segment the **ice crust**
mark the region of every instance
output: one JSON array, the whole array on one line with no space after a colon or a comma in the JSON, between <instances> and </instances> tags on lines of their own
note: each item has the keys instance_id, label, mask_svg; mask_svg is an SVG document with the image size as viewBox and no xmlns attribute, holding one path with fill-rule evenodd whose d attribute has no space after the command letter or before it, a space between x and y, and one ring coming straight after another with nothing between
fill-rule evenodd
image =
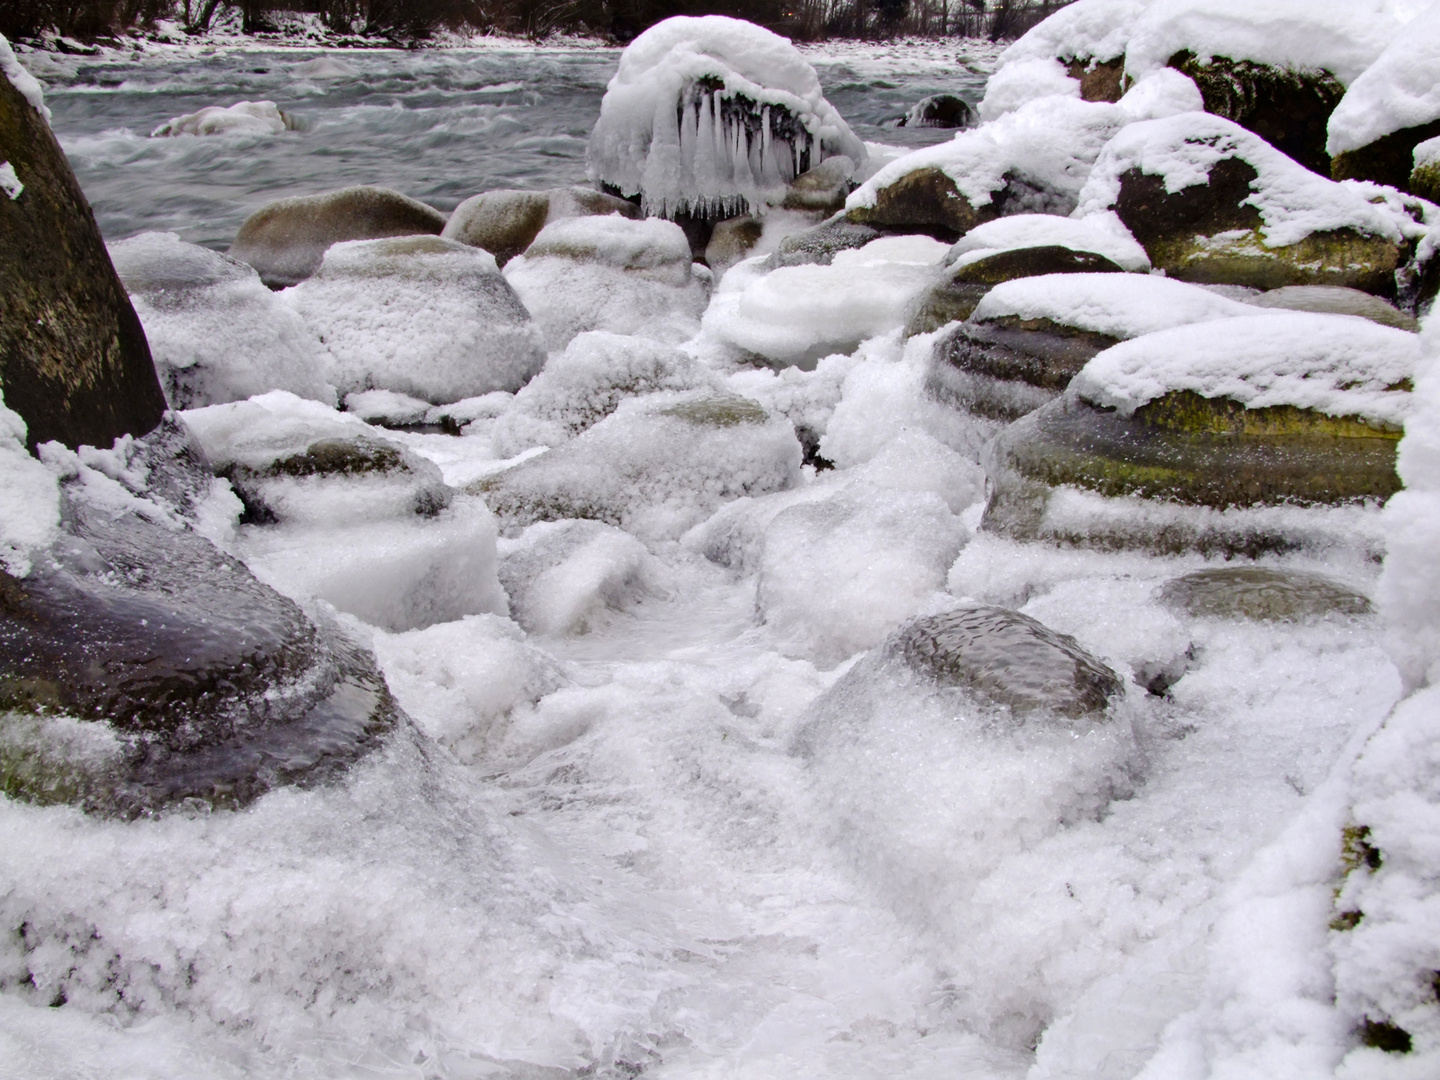
<instances>
[{"instance_id":1,"label":"ice crust","mask_svg":"<svg viewBox=\"0 0 1440 1080\"><path fill-rule=\"evenodd\" d=\"M1004 217L978 226L966 233L951 249L947 263L964 265L1006 250L1052 245L1101 254L1126 271L1149 271L1151 263L1148 255L1113 212L1101 212L1082 218L1066 218L1043 214L1026 214Z\"/></svg>"},{"instance_id":2,"label":"ice crust","mask_svg":"<svg viewBox=\"0 0 1440 1080\"><path fill-rule=\"evenodd\" d=\"M273 101L242 101L227 107L209 106L192 113L175 117L156 127L151 133L151 137L161 137L187 135L269 135L281 133L293 126Z\"/></svg>"},{"instance_id":3,"label":"ice crust","mask_svg":"<svg viewBox=\"0 0 1440 1080\"><path fill-rule=\"evenodd\" d=\"M709 217L728 217L758 203L781 200L786 182L826 158L842 154L863 163L866 148L824 97L813 68L787 40L747 22L720 16L674 17L652 26L627 47L609 84L588 149L589 177L615 187L625 197L639 195L646 213L670 217L687 212ZM741 121L732 111L750 102L760 111L753 124ZM701 79L724 84L713 92L696 92ZM797 131L781 119L782 108Z\"/></svg>"},{"instance_id":4,"label":"ice crust","mask_svg":"<svg viewBox=\"0 0 1440 1080\"><path fill-rule=\"evenodd\" d=\"M1404 424L1412 395L1401 387L1414 378L1421 349L1416 335L1356 317L1260 310L1256 315L1207 321L1201 333L1184 326L1125 341L1095 356L1071 382L1071 390L1085 400L1129 414L1140 406L1173 390L1190 390L1204 397L1223 397L1251 408L1287 405L1340 417L1355 417L1395 429Z\"/></svg>"},{"instance_id":5,"label":"ice crust","mask_svg":"<svg viewBox=\"0 0 1440 1080\"><path fill-rule=\"evenodd\" d=\"M1329 118L1326 151L1332 156L1361 148L1383 136L1407 127L1418 126L1440 118L1440 90L1433 75L1440 62L1440 6L1431 6L1408 23L1367 69L1355 78Z\"/></svg>"},{"instance_id":6,"label":"ice crust","mask_svg":"<svg viewBox=\"0 0 1440 1080\"><path fill-rule=\"evenodd\" d=\"M1109 335L1124 340L1195 323L1259 314L1261 310L1195 285L1157 276L1106 274L1047 275L999 283L984 295L970 318L977 323L1011 316L1022 320L1045 319L1063 326Z\"/></svg>"},{"instance_id":7,"label":"ice crust","mask_svg":"<svg viewBox=\"0 0 1440 1080\"><path fill-rule=\"evenodd\" d=\"M42 550L56 539L60 523L60 495L56 476L28 452L26 445L27 428L23 418L5 406L0 398L0 505L0 559L7 574L22 578L30 572L32 555Z\"/></svg>"},{"instance_id":8,"label":"ice crust","mask_svg":"<svg viewBox=\"0 0 1440 1080\"><path fill-rule=\"evenodd\" d=\"M1211 166L1227 158L1238 158L1250 164L1258 174L1246 203L1259 209L1265 243L1273 247L1294 244L1315 232L1345 228L1397 242L1423 234L1423 227L1402 211L1384 202L1371 202L1367 188L1350 182L1337 184L1304 168L1251 132L1220 116L1191 112L1132 124L1119 131L1099 155L1078 198L1078 214L1083 215L1112 208L1120 192L1121 175L1133 168L1163 178L1167 192L1176 192L1206 182Z\"/></svg>"}]
</instances>

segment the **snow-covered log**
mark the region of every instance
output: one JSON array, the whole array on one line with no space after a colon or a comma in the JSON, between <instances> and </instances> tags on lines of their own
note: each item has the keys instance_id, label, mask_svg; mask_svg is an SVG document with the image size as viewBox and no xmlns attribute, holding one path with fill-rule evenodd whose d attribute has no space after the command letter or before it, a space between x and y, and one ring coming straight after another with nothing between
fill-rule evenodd
<instances>
[{"instance_id":1,"label":"snow-covered log","mask_svg":"<svg viewBox=\"0 0 1440 1080\"><path fill-rule=\"evenodd\" d=\"M672 217L685 214L717 219L733 216L759 203L782 200L786 184L824 159L842 154L859 163L866 158L865 146L823 96L814 70L787 40L748 22L719 16L670 18L646 31L626 49L606 92L588 150L588 175L629 198L639 195L646 214Z\"/></svg>"}]
</instances>

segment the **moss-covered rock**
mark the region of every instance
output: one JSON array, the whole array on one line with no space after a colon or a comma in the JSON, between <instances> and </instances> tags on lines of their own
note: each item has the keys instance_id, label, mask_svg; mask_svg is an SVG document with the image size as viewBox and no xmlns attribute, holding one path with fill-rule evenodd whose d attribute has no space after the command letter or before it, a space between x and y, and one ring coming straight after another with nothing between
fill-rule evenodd
<instances>
[{"instance_id":1,"label":"moss-covered rock","mask_svg":"<svg viewBox=\"0 0 1440 1080\"><path fill-rule=\"evenodd\" d=\"M980 323L961 323L936 341L926 383L927 392L936 399L974 414L997 420L1012 421L1054 400L1092 357L1117 342L1117 338L1064 326L1047 319L1018 319L1009 317Z\"/></svg>"},{"instance_id":2,"label":"moss-covered rock","mask_svg":"<svg viewBox=\"0 0 1440 1080\"><path fill-rule=\"evenodd\" d=\"M1293 507L1371 504L1385 500L1401 486L1394 465L1400 432L1289 406L1249 409L1223 398L1208 399L1180 390L1149 402L1129 417L1090 405L1070 393L1012 424L989 447L986 465L992 492L983 526L1023 539L1052 539L1098 546L1143 546L1163 551L1196 550L1248 555L1296 549L1300 542L1272 519L1229 522L1209 513L1162 528L1138 515L1109 514L1097 527L1050 514L1052 499L1059 490L1077 490L1108 498L1131 497L1163 505L1227 511L1288 505Z\"/></svg>"},{"instance_id":3,"label":"moss-covered rock","mask_svg":"<svg viewBox=\"0 0 1440 1080\"><path fill-rule=\"evenodd\" d=\"M443 237L489 251L501 266L525 251L546 224L569 217L616 214L629 218L640 218L640 208L630 201L584 187L573 187L538 191L505 189L481 193L464 200L450 216L441 233Z\"/></svg>"},{"instance_id":4,"label":"moss-covered rock","mask_svg":"<svg viewBox=\"0 0 1440 1080\"><path fill-rule=\"evenodd\" d=\"M1440 160L1430 160L1413 168L1405 189L1418 196L1433 202L1440 201Z\"/></svg>"},{"instance_id":5,"label":"moss-covered rock","mask_svg":"<svg viewBox=\"0 0 1440 1080\"><path fill-rule=\"evenodd\" d=\"M1083 100L1091 102L1118 102L1125 92L1124 68L1125 62L1123 56L1099 62L1092 58L1071 60L1066 67L1069 75L1080 82L1080 95Z\"/></svg>"},{"instance_id":6,"label":"moss-covered rock","mask_svg":"<svg viewBox=\"0 0 1440 1080\"><path fill-rule=\"evenodd\" d=\"M1235 121L1312 170L1328 176L1331 163L1325 149L1328 119L1346 89L1329 71L1300 71L1218 56L1202 62L1191 52L1183 51L1170 58L1169 65L1192 79L1200 90L1206 111Z\"/></svg>"},{"instance_id":7,"label":"moss-covered rock","mask_svg":"<svg viewBox=\"0 0 1440 1080\"><path fill-rule=\"evenodd\" d=\"M1372 181L1423 195L1409 185L1414 165L1414 149L1421 143L1440 136L1440 119L1421 125L1402 129L1386 135L1362 147L1337 154L1331 162L1330 176L1337 181L1351 179Z\"/></svg>"},{"instance_id":8,"label":"moss-covered rock","mask_svg":"<svg viewBox=\"0 0 1440 1080\"><path fill-rule=\"evenodd\" d=\"M933 331L951 322L968 318L986 292L994 285L1017 278L1062 273L1121 272L1121 268L1105 256L1057 245L1048 245L1003 251L954 266L920 298L906 326L906 337Z\"/></svg>"},{"instance_id":9,"label":"moss-covered rock","mask_svg":"<svg viewBox=\"0 0 1440 1080\"><path fill-rule=\"evenodd\" d=\"M1301 571L1249 565L1207 568L1167 581L1158 592L1161 603L1196 617L1249 619L1259 621L1301 621L1332 616L1358 617L1373 614L1373 607L1365 596L1322 575Z\"/></svg>"},{"instance_id":10,"label":"moss-covered rock","mask_svg":"<svg viewBox=\"0 0 1440 1080\"><path fill-rule=\"evenodd\" d=\"M143 435L158 425L167 406L141 325L112 266L90 208L59 145L44 118L21 92L0 74L0 155L12 169L21 188L11 196L0 196L0 380L6 405L26 420L29 447L54 439L73 447L83 443L108 448L119 435Z\"/></svg>"},{"instance_id":11,"label":"moss-covered rock","mask_svg":"<svg viewBox=\"0 0 1440 1080\"><path fill-rule=\"evenodd\" d=\"M977 225L999 216L998 199L978 208L958 191L954 181L939 168L933 166L913 170L878 190L873 206L850 208L845 215L853 223L875 226L903 227L911 231L922 232L953 240Z\"/></svg>"},{"instance_id":12,"label":"moss-covered rock","mask_svg":"<svg viewBox=\"0 0 1440 1080\"><path fill-rule=\"evenodd\" d=\"M286 198L262 207L243 222L228 254L254 267L268 287L279 288L296 284L318 271L326 250L336 242L423 234L440 235L447 222L446 214L392 190L371 186L355 186L312 196Z\"/></svg>"},{"instance_id":13,"label":"moss-covered rock","mask_svg":"<svg viewBox=\"0 0 1440 1080\"><path fill-rule=\"evenodd\" d=\"M1403 263L1399 246L1387 240L1346 229L1315 232L1295 244L1273 247L1266 245L1258 227L1167 239L1147 246L1155 265L1177 279L1202 284L1231 284L1271 291L1289 286L1314 285L1356 289L1379 295L1396 295L1395 272Z\"/></svg>"},{"instance_id":14,"label":"moss-covered rock","mask_svg":"<svg viewBox=\"0 0 1440 1080\"><path fill-rule=\"evenodd\" d=\"M1048 712L1075 719L1105 710L1109 703L1123 693L1123 682L1114 671L1080 647L1072 637L1055 632L1033 618L1003 607L975 606L911 620L886 643L885 651L943 685L964 689L989 703L1005 706L1019 714Z\"/></svg>"}]
</instances>

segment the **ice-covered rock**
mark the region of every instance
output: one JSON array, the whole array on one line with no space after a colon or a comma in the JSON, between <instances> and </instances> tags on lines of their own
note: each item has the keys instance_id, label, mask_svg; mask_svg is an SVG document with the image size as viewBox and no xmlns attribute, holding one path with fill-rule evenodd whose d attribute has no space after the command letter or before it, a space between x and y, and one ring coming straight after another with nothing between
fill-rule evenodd
<instances>
[{"instance_id":1,"label":"ice-covered rock","mask_svg":"<svg viewBox=\"0 0 1440 1080\"><path fill-rule=\"evenodd\" d=\"M615 525L643 538L676 538L731 499L786 489L800 477L801 449L789 420L770 416L752 401L734 396L708 393L651 395L622 402L613 414L562 445L471 485L471 490L485 498L509 532L536 522L571 518L592 519Z\"/></svg>"},{"instance_id":2,"label":"ice-covered rock","mask_svg":"<svg viewBox=\"0 0 1440 1080\"><path fill-rule=\"evenodd\" d=\"M786 651L828 667L878 643L898 624L930 606L943 590L946 574L968 532L942 499L932 492L888 489L860 482L821 500L808 500L778 512L765 530L759 562L757 605L758 614Z\"/></svg>"},{"instance_id":3,"label":"ice-covered rock","mask_svg":"<svg viewBox=\"0 0 1440 1080\"><path fill-rule=\"evenodd\" d=\"M903 326L909 305L938 277L947 246L924 236L881 237L860 248L838 251L827 265L793 265L766 272L762 260L742 264L727 273L702 321L706 331L720 341L778 364L810 365L827 354L852 351L863 340Z\"/></svg>"},{"instance_id":4,"label":"ice-covered rock","mask_svg":"<svg viewBox=\"0 0 1440 1080\"><path fill-rule=\"evenodd\" d=\"M589 176L628 197L639 195L646 213L670 217L685 214L715 219L729 217L761 203L782 201L788 182L831 156L844 155L859 163L867 157L865 147L825 98L814 70L788 41L751 23L719 16L669 18L649 28L627 47L606 92L588 150Z\"/></svg>"},{"instance_id":5,"label":"ice-covered rock","mask_svg":"<svg viewBox=\"0 0 1440 1080\"><path fill-rule=\"evenodd\" d=\"M492 442L500 456L513 456L532 446L558 446L613 413L626 398L664 391L718 389L718 380L692 359L671 345L647 339L594 331L576 335L563 352L553 356L539 375L517 393L513 402L491 430Z\"/></svg>"},{"instance_id":6,"label":"ice-covered rock","mask_svg":"<svg viewBox=\"0 0 1440 1080\"><path fill-rule=\"evenodd\" d=\"M326 359L319 340L289 306L277 300L250 265L181 240L175 233L144 233L109 246L110 255L143 325L166 397L172 408L184 409L239 400L277 388L333 405L336 391L326 380Z\"/></svg>"},{"instance_id":7,"label":"ice-covered rock","mask_svg":"<svg viewBox=\"0 0 1440 1080\"><path fill-rule=\"evenodd\" d=\"M1081 214L1113 209L1160 269L1183 280L1251 285L1266 288L1300 284L1342 285L1393 295L1401 246L1424 231L1407 213L1386 201L1372 202L1364 191L1317 176L1234 122L1204 113L1187 113L1129 125L1105 147L1079 196Z\"/></svg>"},{"instance_id":8,"label":"ice-covered rock","mask_svg":"<svg viewBox=\"0 0 1440 1080\"><path fill-rule=\"evenodd\" d=\"M1348 617L1368 616L1374 612L1368 597L1341 583L1318 573L1262 566L1246 565L1198 570L1167 581L1158 591L1158 599L1167 606L1200 618L1242 618L1265 621L1302 621L1331 616Z\"/></svg>"},{"instance_id":9,"label":"ice-covered rock","mask_svg":"<svg viewBox=\"0 0 1440 1080\"><path fill-rule=\"evenodd\" d=\"M877 229L838 217L785 237L769 257L766 265L770 268L811 264L829 265L838 252L862 247L881 237L882 233Z\"/></svg>"},{"instance_id":10,"label":"ice-covered rock","mask_svg":"<svg viewBox=\"0 0 1440 1080\"><path fill-rule=\"evenodd\" d=\"M271 101L242 101L228 107L214 106L205 107L196 112L175 117L156 127L151 133L151 137L162 137L186 135L271 135L295 129L294 118L281 110Z\"/></svg>"},{"instance_id":11,"label":"ice-covered rock","mask_svg":"<svg viewBox=\"0 0 1440 1080\"><path fill-rule=\"evenodd\" d=\"M1092 357L1120 341L1182 325L1250 314L1245 305L1196 286L1151 275L1070 274L1021 278L993 286L978 302L966 322L937 337L925 386L939 400L982 416L1013 420L1053 400Z\"/></svg>"},{"instance_id":12,"label":"ice-covered rock","mask_svg":"<svg viewBox=\"0 0 1440 1080\"><path fill-rule=\"evenodd\" d=\"M438 403L520 388L544 363L545 353L540 331L488 252L431 235L341 242L326 251L319 271L281 296L322 340L331 360L330 378L342 393L371 389L388 389Z\"/></svg>"},{"instance_id":13,"label":"ice-covered rock","mask_svg":"<svg viewBox=\"0 0 1440 1080\"><path fill-rule=\"evenodd\" d=\"M8 408L24 419L30 448L55 438L71 446L86 444L108 447L119 435L143 435L159 424L166 405L141 325L107 254L91 210L51 129L37 82L16 62L7 41L0 37L0 128L8 132L3 154L14 179L12 193L0 200L0 292L5 298L5 316L0 321L0 378Z\"/></svg>"},{"instance_id":14,"label":"ice-covered rock","mask_svg":"<svg viewBox=\"0 0 1440 1080\"><path fill-rule=\"evenodd\" d=\"M1245 302L1257 307L1352 315L1399 329L1414 331L1418 329L1417 321L1382 298L1354 289L1341 287L1340 286L1286 286L1248 298Z\"/></svg>"},{"instance_id":15,"label":"ice-covered rock","mask_svg":"<svg viewBox=\"0 0 1440 1080\"><path fill-rule=\"evenodd\" d=\"M680 340L689 337L709 298L710 271L692 263L689 243L679 226L659 218L636 221L617 216L568 218L543 227L524 255L514 259L505 267L505 277L543 330L549 349L560 350L578 334L595 329L620 334L644 333Z\"/></svg>"},{"instance_id":16,"label":"ice-covered rock","mask_svg":"<svg viewBox=\"0 0 1440 1080\"><path fill-rule=\"evenodd\" d=\"M268 204L249 216L241 226L227 253L254 266L267 286L278 288L293 285L318 271L327 248L340 241L441 233L447 222L446 215L418 201L391 190L372 186L353 186L318 195L287 198Z\"/></svg>"},{"instance_id":17,"label":"ice-covered rock","mask_svg":"<svg viewBox=\"0 0 1440 1080\"><path fill-rule=\"evenodd\" d=\"M1080 219L1039 214L1015 215L977 226L955 243L947 257L947 264L965 264L1001 252L1015 249L1056 246L1102 255L1123 270L1144 272L1150 270L1150 261L1144 250L1113 213L1098 213Z\"/></svg>"},{"instance_id":18,"label":"ice-covered rock","mask_svg":"<svg viewBox=\"0 0 1440 1080\"><path fill-rule=\"evenodd\" d=\"M506 189L487 191L464 200L451 214L441 234L444 238L481 248L491 253L500 266L525 251L543 228L552 222L574 217L615 214L630 218L639 218L639 209L632 202L579 186L538 191Z\"/></svg>"},{"instance_id":19,"label":"ice-covered rock","mask_svg":"<svg viewBox=\"0 0 1440 1080\"><path fill-rule=\"evenodd\" d=\"M654 573L653 558L639 540L615 527L591 519L536 522L513 539L500 541L500 580L509 600L511 617L532 634L584 634L597 626L607 612L621 610L651 590Z\"/></svg>"},{"instance_id":20,"label":"ice-covered rock","mask_svg":"<svg viewBox=\"0 0 1440 1080\"><path fill-rule=\"evenodd\" d=\"M1407 189L1412 167L1421 163L1412 156L1419 144L1440 135L1440 90L1433 75L1440 62L1440 8L1432 6L1405 25L1379 57L1352 82L1330 117L1326 149L1333 158L1332 173L1336 179L1364 179Z\"/></svg>"},{"instance_id":21,"label":"ice-covered rock","mask_svg":"<svg viewBox=\"0 0 1440 1080\"><path fill-rule=\"evenodd\" d=\"M852 180L857 170L857 163L846 155L838 155L826 159L797 176L789 184L781 204L784 209L830 214L841 209L854 184Z\"/></svg>"}]
</instances>

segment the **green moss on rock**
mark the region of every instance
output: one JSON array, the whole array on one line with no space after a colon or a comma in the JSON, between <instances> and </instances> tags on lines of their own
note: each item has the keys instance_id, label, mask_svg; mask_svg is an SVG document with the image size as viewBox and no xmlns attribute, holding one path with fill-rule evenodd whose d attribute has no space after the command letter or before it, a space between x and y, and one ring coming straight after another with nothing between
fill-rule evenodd
<instances>
[{"instance_id":1,"label":"green moss on rock","mask_svg":"<svg viewBox=\"0 0 1440 1080\"><path fill-rule=\"evenodd\" d=\"M1365 146L1336 155L1331 163L1330 176L1337 181L1346 179L1367 180L1407 190L1414 163L1414 149L1420 143L1440 135L1440 119L1428 123L1390 133Z\"/></svg>"},{"instance_id":2,"label":"green moss on rock","mask_svg":"<svg viewBox=\"0 0 1440 1080\"><path fill-rule=\"evenodd\" d=\"M1154 264L1176 279L1201 284L1232 284L1268 290L1307 285L1347 287L1382 296L1396 295L1395 273L1403 260L1399 247L1388 240L1345 229L1317 232L1290 246L1268 247L1257 224L1253 227L1151 240L1146 246Z\"/></svg>"}]
</instances>

